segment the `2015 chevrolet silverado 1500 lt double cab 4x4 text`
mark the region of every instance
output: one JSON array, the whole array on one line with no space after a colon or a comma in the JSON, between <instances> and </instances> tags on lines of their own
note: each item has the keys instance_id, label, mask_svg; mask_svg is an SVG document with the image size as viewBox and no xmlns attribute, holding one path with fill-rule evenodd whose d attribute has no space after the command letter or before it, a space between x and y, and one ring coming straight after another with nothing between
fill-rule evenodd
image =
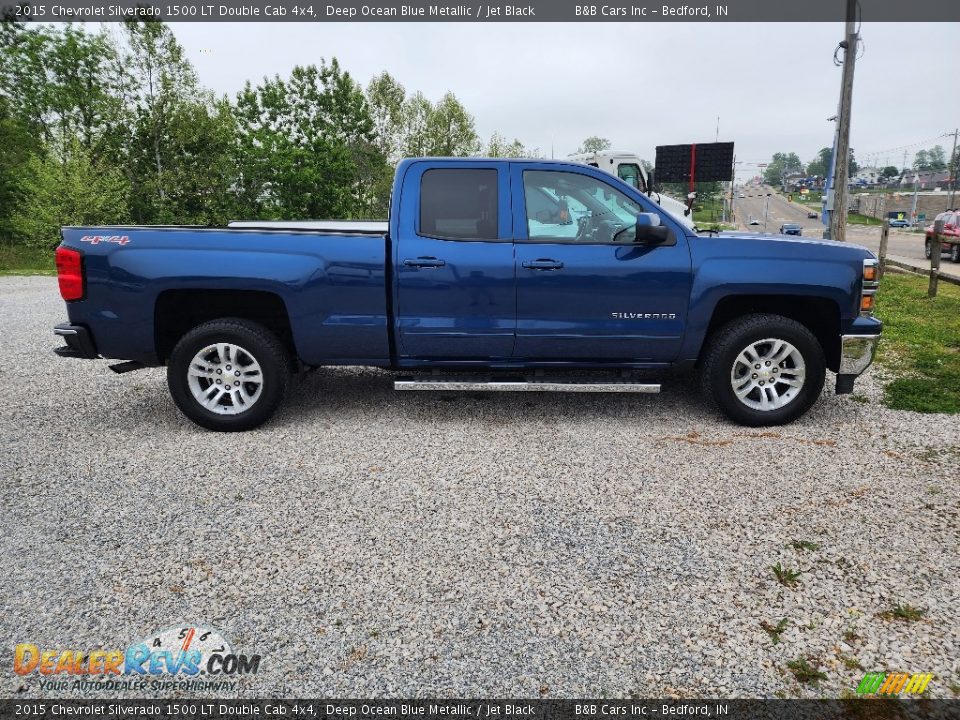
<instances>
[{"instance_id":1,"label":"2015 chevrolet silverado 1500 lt double cab 4x4 text","mask_svg":"<svg viewBox=\"0 0 960 720\"><path fill-rule=\"evenodd\" d=\"M708 395L734 421L748 425L780 425L801 416L820 396L827 368L837 373L836 392L851 392L854 379L870 364L882 324L871 315L879 268L869 251L850 244L735 233L698 235L632 186L586 165L551 160L407 159L397 167L388 222L245 222L223 229L148 227L64 228L57 252L58 277L70 321L54 329L68 344L56 350L61 356L121 359L117 372L166 364L169 389L176 404L192 421L213 430L247 430L272 416L298 368L332 365L366 365L406 372L395 381L397 389L464 389L656 392L660 385L640 380L634 370L698 368Z\"/></svg>"}]
</instances>

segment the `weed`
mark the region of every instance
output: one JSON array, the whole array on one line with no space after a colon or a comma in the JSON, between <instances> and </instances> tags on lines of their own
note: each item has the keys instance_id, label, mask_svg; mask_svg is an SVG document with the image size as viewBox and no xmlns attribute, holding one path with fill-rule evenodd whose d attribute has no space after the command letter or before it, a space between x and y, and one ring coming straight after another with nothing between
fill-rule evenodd
<instances>
[{"instance_id":1,"label":"weed","mask_svg":"<svg viewBox=\"0 0 960 720\"><path fill-rule=\"evenodd\" d=\"M897 604L894 608L879 614L881 618L889 620L902 620L908 622L919 621L927 614L927 610L914 607L908 603L903 604Z\"/></svg>"},{"instance_id":2,"label":"weed","mask_svg":"<svg viewBox=\"0 0 960 720\"><path fill-rule=\"evenodd\" d=\"M857 670L864 671L864 669L860 662L855 658L850 657L843 654L839 652L838 657L847 669L852 670Z\"/></svg>"},{"instance_id":3,"label":"weed","mask_svg":"<svg viewBox=\"0 0 960 720\"><path fill-rule=\"evenodd\" d=\"M774 645L779 644L781 635L786 629L789 622L787 618L782 618L775 626L765 621L761 621L760 626L769 636Z\"/></svg>"},{"instance_id":4,"label":"weed","mask_svg":"<svg viewBox=\"0 0 960 720\"><path fill-rule=\"evenodd\" d=\"M795 587L799 582L800 571L796 570L783 568L779 562L775 565L771 566L771 569L779 582L783 585L789 587Z\"/></svg>"},{"instance_id":5,"label":"weed","mask_svg":"<svg viewBox=\"0 0 960 720\"><path fill-rule=\"evenodd\" d=\"M821 680L827 680L827 675L819 670L818 666L811 665L809 661L805 658L801 657L787 663L787 667L792 673L797 681L806 684L818 685Z\"/></svg>"}]
</instances>

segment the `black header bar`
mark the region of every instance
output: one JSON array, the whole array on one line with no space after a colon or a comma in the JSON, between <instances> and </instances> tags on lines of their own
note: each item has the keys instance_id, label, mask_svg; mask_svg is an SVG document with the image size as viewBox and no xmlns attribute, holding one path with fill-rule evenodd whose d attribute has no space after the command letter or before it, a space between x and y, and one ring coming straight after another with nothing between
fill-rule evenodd
<instances>
[{"instance_id":1,"label":"black header bar","mask_svg":"<svg viewBox=\"0 0 960 720\"><path fill-rule=\"evenodd\" d=\"M0 700L0 718L122 718L244 720L266 719L353 720L621 720L721 718L725 720L823 720L858 718L937 719L956 718L960 708L960 700L899 699L799 700L648 699L626 700L597 699L563 700L456 700L449 699L389 700L270 699L226 700L213 699L63 700L39 699Z\"/></svg>"},{"instance_id":2,"label":"black header bar","mask_svg":"<svg viewBox=\"0 0 960 720\"><path fill-rule=\"evenodd\" d=\"M449 2L426 0L165 0L34 0L27 2L0 0L0 10L5 18L24 21L56 22L73 21L116 22L136 18L155 18L170 22L443 22L579 22L653 23L660 22L844 22L844 3L839 0L721 0L678 2L674 1L614 0L591 2L584 0L468 0ZM867 22L960 22L960 1L946 0L860 0L861 20ZM782 40L772 36L771 44L780 44Z\"/></svg>"}]
</instances>

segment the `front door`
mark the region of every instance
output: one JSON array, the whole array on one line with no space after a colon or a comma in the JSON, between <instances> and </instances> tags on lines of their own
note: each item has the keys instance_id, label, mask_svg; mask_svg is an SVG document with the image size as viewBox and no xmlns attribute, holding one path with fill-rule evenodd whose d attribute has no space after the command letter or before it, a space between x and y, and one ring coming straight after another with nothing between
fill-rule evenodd
<instances>
[{"instance_id":1,"label":"front door","mask_svg":"<svg viewBox=\"0 0 960 720\"><path fill-rule=\"evenodd\" d=\"M510 358L513 351L516 307L508 163L473 165L468 161L433 163L425 161L410 168L404 177L400 207L399 237L395 238L394 263L396 278L396 319L400 360L428 360L485 361Z\"/></svg>"},{"instance_id":2,"label":"front door","mask_svg":"<svg viewBox=\"0 0 960 720\"><path fill-rule=\"evenodd\" d=\"M689 296L691 262L685 233L677 222L661 213L661 222L671 227L671 239L658 245L642 245L634 242L637 214L657 211L657 207L637 193L629 194L603 179L601 173L590 168L559 170L549 167L514 164L511 169L514 198L514 224L516 229L517 327L514 359L532 361L618 362L665 363L677 359L684 330Z\"/></svg>"}]
</instances>

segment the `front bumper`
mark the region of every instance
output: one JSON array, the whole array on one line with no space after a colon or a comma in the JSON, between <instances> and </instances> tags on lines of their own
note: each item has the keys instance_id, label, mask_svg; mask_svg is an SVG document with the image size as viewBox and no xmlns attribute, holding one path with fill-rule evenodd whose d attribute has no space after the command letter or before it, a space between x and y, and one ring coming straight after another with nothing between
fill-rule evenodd
<instances>
[{"instance_id":1,"label":"front bumper","mask_svg":"<svg viewBox=\"0 0 960 720\"><path fill-rule=\"evenodd\" d=\"M62 323L54 327L54 333L62 338L68 344L53 350L58 356L75 358L92 359L99 357L92 335L86 327L69 323Z\"/></svg>"},{"instance_id":2,"label":"front bumper","mask_svg":"<svg viewBox=\"0 0 960 720\"><path fill-rule=\"evenodd\" d=\"M860 375L872 364L877 344L880 338L880 334L841 335L841 347L840 364L837 375L836 394L847 394L853 391L855 379Z\"/></svg>"}]
</instances>

